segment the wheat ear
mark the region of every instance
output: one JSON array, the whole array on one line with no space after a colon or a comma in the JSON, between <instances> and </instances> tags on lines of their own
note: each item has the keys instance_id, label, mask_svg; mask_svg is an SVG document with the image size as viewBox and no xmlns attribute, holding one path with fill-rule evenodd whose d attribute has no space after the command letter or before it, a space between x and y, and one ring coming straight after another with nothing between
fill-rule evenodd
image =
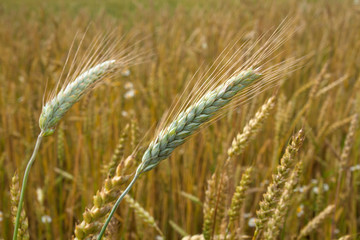
<instances>
[{"instance_id":1,"label":"wheat ear","mask_svg":"<svg viewBox=\"0 0 360 240\"><path fill-rule=\"evenodd\" d=\"M60 120L74 104L80 100L80 98L99 82L106 73L108 73L114 69L116 65L116 60L109 60L97 65L81 74L73 81L66 86L65 88L61 89L57 95L43 106L42 112L39 119L39 125L42 132L44 136L50 135L54 132L54 128Z\"/></svg>"},{"instance_id":2,"label":"wheat ear","mask_svg":"<svg viewBox=\"0 0 360 240\"><path fill-rule=\"evenodd\" d=\"M121 201L130 190L140 174L150 170L157 166L161 161L169 157L176 147L184 143L188 137L196 132L200 127L206 123L227 104L243 89L256 81L262 75L256 70L251 68L241 72L237 75L231 78L211 91L208 92L192 105L178 115L176 118L168 127L161 131L155 140L151 142L149 146L143 155L141 164L137 168L134 178L118 199L113 208L100 233L98 239L100 240L105 232L107 226Z\"/></svg>"},{"instance_id":3,"label":"wheat ear","mask_svg":"<svg viewBox=\"0 0 360 240\"><path fill-rule=\"evenodd\" d=\"M267 191L263 196L263 200L259 204L260 208L257 212L256 228L253 239L256 239L260 232L264 227L274 210L275 204L279 199L284 182L288 179L291 169L295 162L294 158L302 144L304 139L304 131L301 129L288 145L282 158L281 159L280 164L277 168L277 173L273 175L273 179L272 183L268 186Z\"/></svg>"},{"instance_id":4,"label":"wheat ear","mask_svg":"<svg viewBox=\"0 0 360 240\"><path fill-rule=\"evenodd\" d=\"M299 162L296 166L289 179L286 183L284 187L284 190L274 211L274 213L271 217L268 222L268 225L266 230L264 233L264 239L268 240L277 239L278 235L279 235L280 227L283 223L290 204L290 200L301 173L302 167L302 162Z\"/></svg>"},{"instance_id":5,"label":"wheat ear","mask_svg":"<svg viewBox=\"0 0 360 240\"><path fill-rule=\"evenodd\" d=\"M236 155L240 155L248 144L249 144L250 140L252 140L260 130L264 122L275 105L275 98L274 96L270 98L269 98L267 102L261 106L261 108L257 111L255 115L248 123L244 128L242 133L241 134L239 133L233 141L231 146L228 151L228 154L230 157Z\"/></svg>"},{"instance_id":6,"label":"wheat ear","mask_svg":"<svg viewBox=\"0 0 360 240\"><path fill-rule=\"evenodd\" d=\"M240 210L242 206L246 196L246 192L248 189L250 185L251 181L251 176L253 172L253 167L250 167L246 169L246 170L242 175L239 185L236 188L234 195L233 195L230 208L228 212L229 220L228 227L230 230L233 226L233 225L238 218L240 214Z\"/></svg>"},{"instance_id":7,"label":"wheat ear","mask_svg":"<svg viewBox=\"0 0 360 240\"><path fill-rule=\"evenodd\" d=\"M160 229L155 221L154 217L150 215L150 213L145 210L142 206L131 197L128 195L126 195L124 199L128 204L130 208L134 210L136 215L144 222L151 226L152 227L162 236L164 236L164 235Z\"/></svg>"},{"instance_id":8,"label":"wheat ear","mask_svg":"<svg viewBox=\"0 0 360 240\"><path fill-rule=\"evenodd\" d=\"M116 60L109 60L93 67L78 76L74 81L70 83L64 88L51 100L43 107L39 120L39 124L41 131L37 139L34 150L25 170L19 199L18 210L16 217L13 236L13 240L17 239L20 218L27 182L31 167L34 162L43 137L52 134L56 125L70 108L87 92L99 82L105 74L113 69L116 65Z\"/></svg>"},{"instance_id":9,"label":"wheat ear","mask_svg":"<svg viewBox=\"0 0 360 240\"><path fill-rule=\"evenodd\" d=\"M330 205L326 208L319 214L313 219L301 230L297 240L299 240L304 237L308 235L312 232L322 223L332 214L335 209L335 207L334 205Z\"/></svg>"},{"instance_id":10,"label":"wheat ear","mask_svg":"<svg viewBox=\"0 0 360 240\"><path fill-rule=\"evenodd\" d=\"M83 214L83 221L76 225L75 232L75 240L80 240L88 238L90 236L99 232L105 216L110 212L111 208L109 204L115 200L120 192L120 186L126 182L127 182L130 177L129 175L125 175L124 172L130 168L133 162L131 155L126 160L122 160L116 169L114 176L107 178L101 190L97 192L93 199L93 205L90 209L86 209Z\"/></svg>"}]
</instances>

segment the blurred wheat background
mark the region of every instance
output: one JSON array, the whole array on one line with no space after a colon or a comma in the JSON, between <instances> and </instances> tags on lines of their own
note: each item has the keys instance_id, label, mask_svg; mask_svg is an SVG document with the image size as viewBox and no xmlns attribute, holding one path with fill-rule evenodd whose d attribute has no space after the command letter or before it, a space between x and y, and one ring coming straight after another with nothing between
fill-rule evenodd
<instances>
[{"instance_id":1,"label":"blurred wheat background","mask_svg":"<svg viewBox=\"0 0 360 240\"><path fill-rule=\"evenodd\" d=\"M203 233L206 192L213 180L218 200L220 217L214 219L212 239L223 233L222 226L234 192L246 168L253 166L250 182L243 205L239 210L238 239L251 239L255 230L256 212L289 141L302 128L305 134L305 140L296 158L304 164L290 203L278 239L296 239L311 220L329 206L336 205L329 214L304 237L312 239L358 239L360 227L360 132L357 120L360 108L360 5L358 1L312 0L304 1L223 1L207 0L195 1L94 1L39 1L35 0L17 1L0 1L0 239L11 239L12 231L10 188L15 172L21 178L39 132L38 121L45 91L56 85L74 36L88 30L82 47L87 48L94 36L116 29L119 38L125 34L123 42L130 45L136 39L153 52L154 57L142 64L125 69L113 79L107 79L71 109L52 136L45 139L29 178L24 207L28 218L30 239L72 239L76 225L83 220L82 213L92 206L93 197L103 184L115 151L119 159L130 155L137 145L142 152L146 148L156 126L196 72L203 73L227 46L237 40L239 45L244 41L254 41L263 34L279 25L284 18L291 17L298 29L292 38L285 43L277 57L272 60L274 64L291 57L308 56L300 69L287 75L276 92L275 103L254 140L250 141L241 153L227 161L232 141L270 96L274 95L274 90L266 91L234 110L227 112L224 117L191 138L155 169L141 177L129 195L154 218L158 230L142 220L147 217L137 213L128 201L122 202L110 229L113 239L176 239ZM141 154L133 161L140 162Z\"/></svg>"}]
</instances>

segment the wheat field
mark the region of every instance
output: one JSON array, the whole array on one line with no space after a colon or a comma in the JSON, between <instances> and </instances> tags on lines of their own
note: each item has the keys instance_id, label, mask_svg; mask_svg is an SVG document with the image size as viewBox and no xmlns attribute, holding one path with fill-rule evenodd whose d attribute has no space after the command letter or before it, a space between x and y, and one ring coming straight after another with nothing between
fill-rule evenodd
<instances>
[{"instance_id":1,"label":"wheat field","mask_svg":"<svg viewBox=\"0 0 360 240\"><path fill-rule=\"evenodd\" d=\"M134 177L136 181L111 218L102 239L254 239L360 239L360 2L356 0L222 1L211 0L189 1L113 1L71 1L5 0L0 2L0 239L13 239L15 216L19 215L17 239L100 239L99 234L116 201ZM27 180L22 211L17 211L25 169L33 152L36 140L42 133L41 142ZM92 74L74 80L86 70Z\"/></svg>"}]
</instances>

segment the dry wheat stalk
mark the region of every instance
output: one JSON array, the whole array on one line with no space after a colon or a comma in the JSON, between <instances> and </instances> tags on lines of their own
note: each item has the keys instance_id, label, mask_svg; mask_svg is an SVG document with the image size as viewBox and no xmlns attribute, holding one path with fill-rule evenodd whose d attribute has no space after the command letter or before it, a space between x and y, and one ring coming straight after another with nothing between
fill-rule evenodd
<instances>
[{"instance_id":1,"label":"dry wheat stalk","mask_svg":"<svg viewBox=\"0 0 360 240\"><path fill-rule=\"evenodd\" d=\"M118 165L119 165L121 160L124 155L124 148L125 148L124 144L128 137L128 133L129 125L127 124L122 131L122 133L118 141L117 145L113 154L110 162L106 167L108 175L108 177L113 177L115 174L116 169Z\"/></svg>"}]
</instances>

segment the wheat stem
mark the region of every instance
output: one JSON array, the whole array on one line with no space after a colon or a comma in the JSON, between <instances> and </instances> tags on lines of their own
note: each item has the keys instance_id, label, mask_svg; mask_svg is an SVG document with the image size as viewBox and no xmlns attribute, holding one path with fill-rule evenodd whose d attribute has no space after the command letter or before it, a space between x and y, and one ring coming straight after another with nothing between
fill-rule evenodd
<instances>
[{"instance_id":1,"label":"wheat stem","mask_svg":"<svg viewBox=\"0 0 360 240\"><path fill-rule=\"evenodd\" d=\"M18 207L18 211L17 211L15 223L13 236L13 240L16 240L17 238L19 225L22 207L26 188L27 182L31 167L33 164L41 143L43 137L43 133L42 130L38 136L32 155L27 165L24 175L21 189Z\"/></svg>"}]
</instances>

